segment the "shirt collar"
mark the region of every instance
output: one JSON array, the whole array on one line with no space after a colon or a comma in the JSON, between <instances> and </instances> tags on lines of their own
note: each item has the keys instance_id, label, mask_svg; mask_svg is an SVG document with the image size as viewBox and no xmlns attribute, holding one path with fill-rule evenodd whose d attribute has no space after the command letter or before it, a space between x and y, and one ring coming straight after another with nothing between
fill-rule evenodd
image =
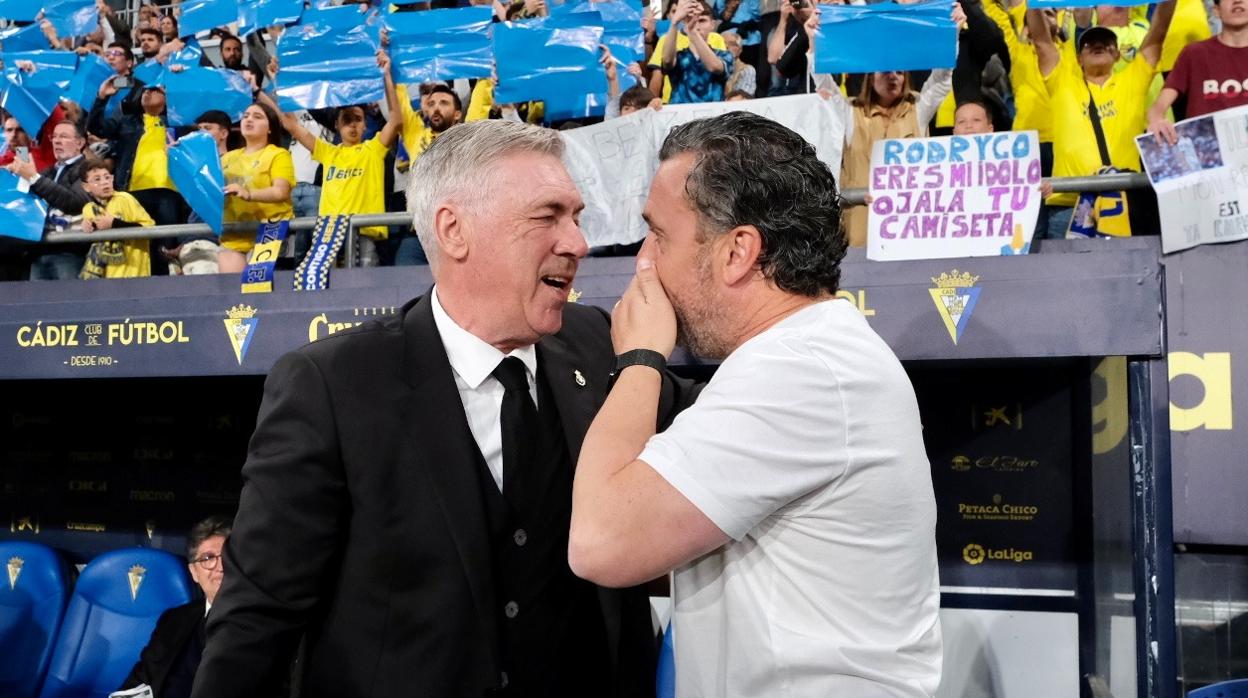
<instances>
[{"instance_id":1,"label":"shirt collar","mask_svg":"<svg viewBox=\"0 0 1248 698\"><path fill-rule=\"evenodd\" d=\"M210 601L205 600L205 617L207 616L212 606L212 602Z\"/></svg>"},{"instance_id":2,"label":"shirt collar","mask_svg":"<svg viewBox=\"0 0 1248 698\"><path fill-rule=\"evenodd\" d=\"M58 161L57 166L61 168L67 167L71 165L76 162L83 157L82 154L80 154L64 161Z\"/></svg>"},{"instance_id":3,"label":"shirt collar","mask_svg":"<svg viewBox=\"0 0 1248 698\"><path fill-rule=\"evenodd\" d=\"M435 286L432 293L432 308L435 325L439 333L451 367L470 389L476 390L506 356L514 356L523 362L531 378L536 376L537 363L535 346L531 345L519 348L506 355L493 346L459 326L446 312L441 303Z\"/></svg>"}]
</instances>

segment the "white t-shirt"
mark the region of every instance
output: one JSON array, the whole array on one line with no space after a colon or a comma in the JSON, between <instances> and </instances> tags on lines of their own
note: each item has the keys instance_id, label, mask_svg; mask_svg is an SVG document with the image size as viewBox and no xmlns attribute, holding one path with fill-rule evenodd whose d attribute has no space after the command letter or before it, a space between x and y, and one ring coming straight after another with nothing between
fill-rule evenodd
<instances>
[{"instance_id":1,"label":"white t-shirt","mask_svg":"<svg viewBox=\"0 0 1248 698\"><path fill-rule=\"evenodd\" d=\"M934 496L913 386L894 354L850 303L841 299L811 304L746 342L725 360L692 407L680 414L668 430L652 438L640 456L735 541L674 571L673 617L677 696L689 697L756 696L772 698L932 696L939 685L942 660Z\"/></svg>"}]
</instances>

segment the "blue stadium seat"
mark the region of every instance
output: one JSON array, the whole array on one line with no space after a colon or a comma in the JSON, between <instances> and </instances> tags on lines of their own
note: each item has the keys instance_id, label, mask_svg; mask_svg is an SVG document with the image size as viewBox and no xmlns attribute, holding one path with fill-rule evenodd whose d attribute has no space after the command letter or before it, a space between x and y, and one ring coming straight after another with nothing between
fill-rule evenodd
<instances>
[{"instance_id":1,"label":"blue stadium seat","mask_svg":"<svg viewBox=\"0 0 1248 698\"><path fill-rule=\"evenodd\" d=\"M129 673L149 639L159 616L169 608L191 601L191 587L185 561L164 551L141 548L128 548L99 555L88 564L77 581L67 609L41 694L41 698L103 698L116 689Z\"/></svg>"},{"instance_id":2,"label":"blue stadium seat","mask_svg":"<svg viewBox=\"0 0 1248 698\"><path fill-rule=\"evenodd\" d=\"M670 621L664 633L659 657L656 680L656 690L657 698L675 698L675 666L673 642L673 631L672 624Z\"/></svg>"},{"instance_id":3,"label":"blue stadium seat","mask_svg":"<svg viewBox=\"0 0 1248 698\"><path fill-rule=\"evenodd\" d=\"M64 613L69 591L67 568L64 562L54 550L40 543L14 542L0 542L0 563L6 570L0 578L0 695L12 698L35 698L44 676Z\"/></svg>"},{"instance_id":4,"label":"blue stadium seat","mask_svg":"<svg viewBox=\"0 0 1248 698\"><path fill-rule=\"evenodd\" d=\"M1188 698L1248 698L1248 679L1235 679L1197 689L1188 693Z\"/></svg>"}]
</instances>

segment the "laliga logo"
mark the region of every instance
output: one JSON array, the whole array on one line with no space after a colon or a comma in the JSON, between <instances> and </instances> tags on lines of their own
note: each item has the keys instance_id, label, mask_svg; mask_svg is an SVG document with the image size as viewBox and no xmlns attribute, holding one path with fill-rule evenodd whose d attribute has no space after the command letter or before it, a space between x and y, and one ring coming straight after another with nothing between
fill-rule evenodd
<instances>
[{"instance_id":1,"label":"laliga logo","mask_svg":"<svg viewBox=\"0 0 1248 698\"><path fill-rule=\"evenodd\" d=\"M1016 550L1012 548L1002 549L987 549L976 543L972 543L965 546L962 552L963 560L970 565L978 565L988 560L1011 561L1017 563L1032 561L1034 557L1033 551L1021 550Z\"/></svg>"}]
</instances>

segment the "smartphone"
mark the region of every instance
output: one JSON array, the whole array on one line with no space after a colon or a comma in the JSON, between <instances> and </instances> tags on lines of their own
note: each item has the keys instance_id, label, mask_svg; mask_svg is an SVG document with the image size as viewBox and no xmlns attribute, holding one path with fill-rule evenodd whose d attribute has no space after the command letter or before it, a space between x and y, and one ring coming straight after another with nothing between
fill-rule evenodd
<instances>
[{"instance_id":1,"label":"smartphone","mask_svg":"<svg viewBox=\"0 0 1248 698\"><path fill-rule=\"evenodd\" d=\"M132 80L126 76L118 76L113 79L112 83L115 88L119 90L131 87L132 85Z\"/></svg>"},{"instance_id":2,"label":"smartphone","mask_svg":"<svg viewBox=\"0 0 1248 698\"><path fill-rule=\"evenodd\" d=\"M16 157L21 160L25 161L29 161L30 157L29 148L26 146L18 146L14 148Z\"/></svg>"}]
</instances>

